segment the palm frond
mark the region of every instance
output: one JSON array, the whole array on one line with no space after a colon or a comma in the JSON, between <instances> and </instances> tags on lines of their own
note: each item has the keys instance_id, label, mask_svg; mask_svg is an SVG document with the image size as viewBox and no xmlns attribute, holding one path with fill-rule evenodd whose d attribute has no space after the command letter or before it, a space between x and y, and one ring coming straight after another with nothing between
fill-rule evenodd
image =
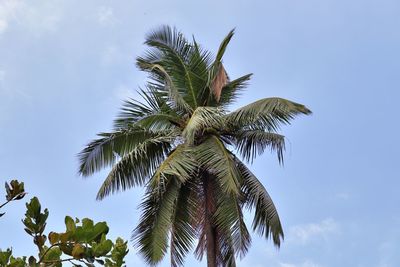
<instances>
[{"instance_id":1,"label":"palm frond","mask_svg":"<svg viewBox=\"0 0 400 267\"><path fill-rule=\"evenodd\" d=\"M169 98L175 108L182 110L183 110L183 112L191 114L193 111L189 104L187 103L186 102L174 84L172 79L166 70L159 64L141 62L142 65L147 64L150 71L157 72L164 77L165 83L165 89L168 93Z\"/></svg>"},{"instance_id":2,"label":"palm frond","mask_svg":"<svg viewBox=\"0 0 400 267\"><path fill-rule=\"evenodd\" d=\"M221 235L225 235L231 240L231 244L234 254L243 257L247 252L251 242L251 238L243 219L243 215L237 198L231 197L223 198L219 197L219 202L218 207L214 216L215 218L215 223L217 227L221 233Z\"/></svg>"},{"instance_id":3,"label":"palm frond","mask_svg":"<svg viewBox=\"0 0 400 267\"><path fill-rule=\"evenodd\" d=\"M216 56L215 62L221 62L222 58L225 53L226 49L234 34L235 29L232 29L223 40L220 45Z\"/></svg>"},{"instance_id":4,"label":"palm frond","mask_svg":"<svg viewBox=\"0 0 400 267\"><path fill-rule=\"evenodd\" d=\"M221 266L222 267L227 266L232 267L236 267L235 252L231 236L226 234L227 233L223 234L219 231L218 232L217 230L216 235L218 242L217 262L217 266Z\"/></svg>"},{"instance_id":5,"label":"palm frond","mask_svg":"<svg viewBox=\"0 0 400 267\"><path fill-rule=\"evenodd\" d=\"M193 39L193 45L194 49L189 60L189 67L191 75L192 83L196 87L197 95L199 106L207 106L207 101L210 96L209 81L209 70L213 64L213 60L212 56L210 52L201 48L199 44Z\"/></svg>"},{"instance_id":6,"label":"palm frond","mask_svg":"<svg viewBox=\"0 0 400 267\"><path fill-rule=\"evenodd\" d=\"M84 176L88 176L104 168L111 166L114 164L118 156L122 156L132 151L136 146L150 138L165 135L169 135L171 131L165 131L155 132L145 129L137 127L131 127L108 133L103 133L99 134L100 138L90 142L79 154L80 165L79 169L79 173Z\"/></svg>"},{"instance_id":7,"label":"palm frond","mask_svg":"<svg viewBox=\"0 0 400 267\"><path fill-rule=\"evenodd\" d=\"M271 198L262 184L257 178L240 160L236 159L238 167L243 179L242 190L244 197L244 205L250 210L254 209L253 230L256 231L267 239L271 237L275 245L279 247L284 237L282 226L275 206Z\"/></svg>"},{"instance_id":8,"label":"palm frond","mask_svg":"<svg viewBox=\"0 0 400 267\"><path fill-rule=\"evenodd\" d=\"M265 98L254 102L226 115L227 124L234 129L261 129L269 131L275 131L279 129L280 125L285 124L290 124L290 121L296 116L302 114L308 115L312 112L303 105L282 98L278 98Z\"/></svg>"},{"instance_id":9,"label":"palm frond","mask_svg":"<svg viewBox=\"0 0 400 267\"><path fill-rule=\"evenodd\" d=\"M234 34L234 30L233 28L223 40L220 45L215 59L212 65L210 65L209 71L208 82L207 84L210 91L210 95L209 100L214 99L217 103L219 100L222 88L225 86L229 79L229 78L223 66L222 62L222 58L230 41Z\"/></svg>"},{"instance_id":10,"label":"palm frond","mask_svg":"<svg viewBox=\"0 0 400 267\"><path fill-rule=\"evenodd\" d=\"M149 182L150 187L161 192L164 188L168 177L173 177L183 183L190 179L196 173L198 169L198 165L192 154L194 153L185 144L180 144L175 148L161 164L157 169L152 177Z\"/></svg>"},{"instance_id":11,"label":"palm frond","mask_svg":"<svg viewBox=\"0 0 400 267\"><path fill-rule=\"evenodd\" d=\"M226 194L223 189L219 185L215 185L215 189L217 196L217 208L214 215L214 222L220 236L225 242L229 241L228 244L234 255L233 256L237 255L243 257L247 252L251 242L251 238L243 218L242 207L241 209L240 201L242 197L241 195L237 196L230 194Z\"/></svg>"},{"instance_id":12,"label":"palm frond","mask_svg":"<svg viewBox=\"0 0 400 267\"><path fill-rule=\"evenodd\" d=\"M230 81L222 88L221 93L221 94L218 105L223 107L227 107L228 105L232 105L240 95L241 91L247 86L252 74L248 74L231 81ZM213 106L217 104L209 103Z\"/></svg>"},{"instance_id":13,"label":"palm frond","mask_svg":"<svg viewBox=\"0 0 400 267\"><path fill-rule=\"evenodd\" d=\"M132 126L143 127L149 129L161 129L179 125L180 119L176 112L168 106L167 100L157 88L150 86L148 86L147 90L140 90L139 95L144 99L144 103L134 99L132 99L125 101L122 109L118 117L114 122L114 128L117 130Z\"/></svg>"},{"instance_id":14,"label":"palm frond","mask_svg":"<svg viewBox=\"0 0 400 267\"><path fill-rule=\"evenodd\" d=\"M238 196L239 192L240 184L240 176L237 168L230 153L226 148L221 140L216 136L210 135L208 138L196 147L196 154L197 160L201 165L215 176L218 182L223 190L224 194L230 194L234 196Z\"/></svg>"},{"instance_id":15,"label":"palm frond","mask_svg":"<svg viewBox=\"0 0 400 267\"><path fill-rule=\"evenodd\" d=\"M217 129L222 127L223 117L223 112L221 109L213 107L198 107L193 113L186 125L182 133L182 135L185 139L187 143L191 145L195 143L195 139L197 134L204 131L206 128L210 128Z\"/></svg>"},{"instance_id":16,"label":"palm frond","mask_svg":"<svg viewBox=\"0 0 400 267\"><path fill-rule=\"evenodd\" d=\"M260 130L240 130L229 134L234 138L236 147L241 156L248 162L252 163L254 159L257 155L261 155L265 150L268 146L272 151L276 151L279 162L283 164L283 153L285 149L285 139L283 135L278 134L264 131Z\"/></svg>"},{"instance_id":17,"label":"palm frond","mask_svg":"<svg viewBox=\"0 0 400 267\"><path fill-rule=\"evenodd\" d=\"M166 134L149 138L135 146L132 151L122 157L122 158L119 162L115 164L100 188L97 195L97 199L100 200L111 194L121 190L123 191L132 187L144 185L146 181L163 161L171 149L176 136L174 132L169 133L171 134Z\"/></svg>"},{"instance_id":18,"label":"palm frond","mask_svg":"<svg viewBox=\"0 0 400 267\"><path fill-rule=\"evenodd\" d=\"M172 219L176 208L176 202L179 196L179 190L181 186L180 182L174 179L170 179L167 183L164 191L160 194L150 189L147 192L145 198L140 207L142 210L142 215L139 223L132 234L132 239L134 242L136 247L149 265L154 266L162 260L168 249L168 235L172 223Z\"/></svg>"},{"instance_id":19,"label":"palm frond","mask_svg":"<svg viewBox=\"0 0 400 267\"><path fill-rule=\"evenodd\" d=\"M185 37L177 28L166 25L159 26L161 27L149 32L146 37L145 44L155 48L161 51L165 51L171 52L171 51L180 57L184 60L187 60L191 47L188 41Z\"/></svg>"},{"instance_id":20,"label":"palm frond","mask_svg":"<svg viewBox=\"0 0 400 267\"><path fill-rule=\"evenodd\" d=\"M185 93L188 93L184 97L194 110L198 105L196 88L193 84L192 77L188 65L188 60L192 52L193 54L193 47L179 31L168 26L164 26L152 32L147 36L145 44L146 44L152 48L160 50L162 53L162 61L169 64L162 65L170 75L175 85L179 88L186 88Z\"/></svg>"},{"instance_id":21,"label":"palm frond","mask_svg":"<svg viewBox=\"0 0 400 267\"><path fill-rule=\"evenodd\" d=\"M194 241L196 237L196 231L195 227L196 223L196 215L198 203L197 199L193 198L193 194L197 193L193 191L196 190L195 186L189 182L187 182L181 186L178 199L177 199L175 211L172 221L170 246L171 260L171 266L184 266L184 259L187 253L192 249Z\"/></svg>"}]
</instances>

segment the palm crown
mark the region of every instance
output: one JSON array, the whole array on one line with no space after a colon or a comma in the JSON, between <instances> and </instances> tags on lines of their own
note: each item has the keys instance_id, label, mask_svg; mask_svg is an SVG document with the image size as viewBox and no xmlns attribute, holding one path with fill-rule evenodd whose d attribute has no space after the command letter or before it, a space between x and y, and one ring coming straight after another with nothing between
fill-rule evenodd
<instances>
[{"instance_id":1,"label":"palm crown","mask_svg":"<svg viewBox=\"0 0 400 267\"><path fill-rule=\"evenodd\" d=\"M80 154L80 173L86 177L106 167L112 168L96 196L100 200L111 193L137 186L146 186L146 193L141 205L142 215L139 224L133 232L133 239L140 252L149 264L154 265L161 261L169 248L172 266L183 265L185 256L198 241L195 253L200 260L206 252L208 266L235 266L235 257L245 255L252 240L243 219L243 207L254 212L252 229L266 238L271 237L275 245L279 246L283 237L282 227L275 207L263 185L238 157L249 163L267 148L276 152L281 163L285 146L284 137L277 133L281 125L288 124L296 115L312 113L305 106L280 98L265 98L228 113L228 108L238 96L250 78L250 74L231 80L223 67L222 58L229 42L234 34L233 30L224 38L215 57L201 47L195 40L189 41L175 29L164 26L147 35L145 44L150 47L143 56L136 59L139 69L148 73L149 79L145 89L141 90L142 102L132 99L126 101L119 116L114 123L114 130L109 133L100 133L99 138L89 143Z\"/></svg>"}]
</instances>

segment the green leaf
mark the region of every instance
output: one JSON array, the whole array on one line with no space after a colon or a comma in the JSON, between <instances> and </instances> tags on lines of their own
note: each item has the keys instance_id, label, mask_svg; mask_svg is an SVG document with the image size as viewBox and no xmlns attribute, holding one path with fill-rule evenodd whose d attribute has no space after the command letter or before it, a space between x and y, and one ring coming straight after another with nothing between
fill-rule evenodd
<instances>
[{"instance_id":1,"label":"green leaf","mask_svg":"<svg viewBox=\"0 0 400 267\"><path fill-rule=\"evenodd\" d=\"M50 232L48 236L49 241L51 245L53 245L59 242L60 240L60 234L54 232Z\"/></svg>"},{"instance_id":2,"label":"green leaf","mask_svg":"<svg viewBox=\"0 0 400 267\"><path fill-rule=\"evenodd\" d=\"M185 141L190 145L194 144L197 139L199 134L204 131L208 128L214 129L218 129L222 128L223 124L223 112L221 109L212 107L198 107L194 112L187 123L181 135L185 138Z\"/></svg>"},{"instance_id":3,"label":"green leaf","mask_svg":"<svg viewBox=\"0 0 400 267\"><path fill-rule=\"evenodd\" d=\"M64 241L63 243L59 245L60 250L67 255L68 255L72 256L72 252L74 247L72 244L66 244Z\"/></svg>"},{"instance_id":4,"label":"green leaf","mask_svg":"<svg viewBox=\"0 0 400 267\"><path fill-rule=\"evenodd\" d=\"M104 240L104 241L99 243L99 244L94 245L93 248L94 256L97 257L102 257L108 254L111 250L113 246L113 244L111 240Z\"/></svg>"},{"instance_id":5,"label":"green leaf","mask_svg":"<svg viewBox=\"0 0 400 267\"><path fill-rule=\"evenodd\" d=\"M168 248L168 234L171 224L171 219L174 213L175 206L175 202L178 196L180 184L177 180L171 179L166 185L165 190L163 190L161 194L158 191L154 192L149 190L146 195L145 199L141 205L143 212L139 224L135 230L132 237L135 242L135 245L148 263L154 265L162 260Z\"/></svg>"},{"instance_id":6,"label":"green leaf","mask_svg":"<svg viewBox=\"0 0 400 267\"><path fill-rule=\"evenodd\" d=\"M144 140L138 145L128 154L122 157L120 161L114 166L98 192L97 199L102 199L106 196L119 190L125 190L134 186L143 185L146 181L165 158L165 155L168 154L175 139L178 134L173 130L167 130L158 132Z\"/></svg>"},{"instance_id":7,"label":"green leaf","mask_svg":"<svg viewBox=\"0 0 400 267\"><path fill-rule=\"evenodd\" d=\"M194 158L191 154L191 149L186 146L182 144L177 146L175 150L171 152L161 165L158 168L151 179L149 185L157 191L162 191L169 177L174 177L179 180L183 183L191 178L193 174L197 171L198 165Z\"/></svg>"},{"instance_id":8,"label":"green leaf","mask_svg":"<svg viewBox=\"0 0 400 267\"><path fill-rule=\"evenodd\" d=\"M56 261L61 259L62 253L61 249L58 247L54 247L50 249L49 249L44 258L44 261Z\"/></svg>"},{"instance_id":9,"label":"green leaf","mask_svg":"<svg viewBox=\"0 0 400 267\"><path fill-rule=\"evenodd\" d=\"M224 192L224 193L231 194L238 196L239 194L240 182L241 178L239 174L230 152L226 148L222 141L216 136L210 135L205 141L196 147L196 156L198 161L205 169L210 171L216 176L217 180Z\"/></svg>"},{"instance_id":10,"label":"green leaf","mask_svg":"<svg viewBox=\"0 0 400 267\"><path fill-rule=\"evenodd\" d=\"M90 230L94 227L94 223L93 220L89 219L90 218L86 218L82 219L82 226L83 230Z\"/></svg>"},{"instance_id":11,"label":"green leaf","mask_svg":"<svg viewBox=\"0 0 400 267\"><path fill-rule=\"evenodd\" d=\"M275 206L271 198L265 188L257 178L243 163L236 159L240 172L243 178L242 191L244 195L244 203L249 210L255 209L254 214L253 229L266 238L272 237L274 244L279 247L284 237L282 226Z\"/></svg>"},{"instance_id":12,"label":"green leaf","mask_svg":"<svg viewBox=\"0 0 400 267\"><path fill-rule=\"evenodd\" d=\"M72 251L72 256L76 259L80 259L84 256L85 250L85 248L80 244L78 243L74 245Z\"/></svg>"},{"instance_id":13,"label":"green leaf","mask_svg":"<svg viewBox=\"0 0 400 267\"><path fill-rule=\"evenodd\" d=\"M24 190L24 183L17 180L12 180L9 185L7 182L5 183L6 193L6 199L7 201L16 200L22 199L25 195L26 193Z\"/></svg>"},{"instance_id":14,"label":"green leaf","mask_svg":"<svg viewBox=\"0 0 400 267\"><path fill-rule=\"evenodd\" d=\"M68 232L60 234L60 242L62 243L66 243L68 240L69 242L69 240L72 235L72 233L71 232Z\"/></svg>"},{"instance_id":15,"label":"green leaf","mask_svg":"<svg viewBox=\"0 0 400 267\"><path fill-rule=\"evenodd\" d=\"M70 232L72 234L76 231L76 227L75 222L70 216L66 216L65 219L65 223L67 232Z\"/></svg>"},{"instance_id":16,"label":"green leaf","mask_svg":"<svg viewBox=\"0 0 400 267\"><path fill-rule=\"evenodd\" d=\"M92 228L90 232L88 232L88 242L93 241L91 240L99 239L102 235L106 235L108 233L109 229L106 223L107 222L98 222L100 223L96 223L93 228Z\"/></svg>"},{"instance_id":17,"label":"green leaf","mask_svg":"<svg viewBox=\"0 0 400 267\"><path fill-rule=\"evenodd\" d=\"M266 98L256 101L238 109L230 114L226 115L227 124L231 131L241 129L243 130L256 129L264 130L270 132L276 132L282 124L289 124L294 117L301 114L309 115L311 112L308 108L303 105L281 98L275 97L273 98Z\"/></svg>"},{"instance_id":18,"label":"green leaf","mask_svg":"<svg viewBox=\"0 0 400 267\"><path fill-rule=\"evenodd\" d=\"M12 256L12 250L10 249L5 250L7 251L2 251L0 248L0 266L5 266L8 264L11 254Z\"/></svg>"},{"instance_id":19,"label":"green leaf","mask_svg":"<svg viewBox=\"0 0 400 267\"><path fill-rule=\"evenodd\" d=\"M253 162L253 160L257 155L261 155L268 146L271 151L276 151L279 162L283 164L283 153L285 149L285 140L283 135L275 134L277 133L266 132L262 130L240 130L232 133L231 135L234 139L235 144L239 152L244 159L249 162Z\"/></svg>"},{"instance_id":20,"label":"green leaf","mask_svg":"<svg viewBox=\"0 0 400 267\"><path fill-rule=\"evenodd\" d=\"M39 201L37 197L33 197L28 204L27 202L26 205L27 210L26 215L31 218L35 218L33 219L39 218L41 210L41 206Z\"/></svg>"},{"instance_id":21,"label":"green leaf","mask_svg":"<svg viewBox=\"0 0 400 267\"><path fill-rule=\"evenodd\" d=\"M26 267L26 257L16 258L15 259L12 255L10 258L10 263L6 266L9 267Z\"/></svg>"}]
</instances>

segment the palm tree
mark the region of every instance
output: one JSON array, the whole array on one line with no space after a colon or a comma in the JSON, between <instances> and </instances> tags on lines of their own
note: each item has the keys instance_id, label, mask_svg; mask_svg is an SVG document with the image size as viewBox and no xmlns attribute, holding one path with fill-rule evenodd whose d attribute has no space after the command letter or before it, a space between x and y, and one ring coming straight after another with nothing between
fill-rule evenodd
<instances>
[{"instance_id":1,"label":"palm tree","mask_svg":"<svg viewBox=\"0 0 400 267\"><path fill-rule=\"evenodd\" d=\"M143 56L137 58L137 67L149 74L149 81L140 92L143 101L132 99L126 101L119 116L114 123L114 131L107 133L100 133L98 138L89 143L80 154L80 174L86 177L106 167L113 167L98 192L97 198L102 199L110 194L136 186L145 186L146 192L141 206L142 212L140 221L133 233L132 238L140 253L149 265L155 265L161 261L169 248L172 266L182 266L187 253L192 250L196 240L195 256L200 260L206 253L208 266L235 266L235 258L244 256L249 249L251 238L243 217L243 208L254 211L253 230L266 238L271 238L278 248L283 238L283 231L275 206L263 185L242 161L250 162L267 148L277 153L279 162L282 162L285 145L284 136L277 133L281 125L288 124L296 115L312 113L305 106L280 98L264 98L231 112L227 110L250 79L251 73L231 81L223 67L222 58L233 35L233 30L224 38L215 57L194 40L190 41L174 28L163 26L147 35L145 43L149 48Z\"/></svg>"}]
</instances>

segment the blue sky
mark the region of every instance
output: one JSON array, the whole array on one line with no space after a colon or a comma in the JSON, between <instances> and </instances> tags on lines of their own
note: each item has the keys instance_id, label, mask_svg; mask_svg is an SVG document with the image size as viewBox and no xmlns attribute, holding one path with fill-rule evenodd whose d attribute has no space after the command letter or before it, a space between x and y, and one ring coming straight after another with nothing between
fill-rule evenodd
<instances>
[{"instance_id":1,"label":"blue sky","mask_svg":"<svg viewBox=\"0 0 400 267\"><path fill-rule=\"evenodd\" d=\"M301 117L283 131L288 141L285 166L280 168L275 157L267 153L257 159L251 168L263 182L276 204L285 230L285 241L279 251L271 243L253 235L253 244L247 256L237 266L302 267L400 267L399 146L400 127L398 116L400 76L400 2L393 0L344 0L216 1L144 1L60 0L46 1L0 0L0 183L15 178L24 181L30 197L37 196L50 211L48 230L62 231L64 216L90 217L97 221L107 220L113 237L120 236L127 239L138 221L138 208L143 190L136 188L110 197L100 202L95 201L96 193L107 172L101 172L86 180L77 175L78 162L76 154L99 132L110 130L123 99L137 96L135 90L145 83L145 76L134 67L134 59L144 51L143 40L147 31L161 24L174 25L213 51L231 28L236 27L236 34L225 55L224 64L231 77L253 72L254 76L248 89L234 107L268 96L281 96L307 105L315 113L310 117ZM16 256L35 252L20 220L24 213L24 200L6 208L7 215L0 220L0 248L13 247ZM128 266L146 266L132 246L127 260ZM205 266L189 256L186 266ZM169 261L167 256L161 266L168 266Z\"/></svg>"}]
</instances>

